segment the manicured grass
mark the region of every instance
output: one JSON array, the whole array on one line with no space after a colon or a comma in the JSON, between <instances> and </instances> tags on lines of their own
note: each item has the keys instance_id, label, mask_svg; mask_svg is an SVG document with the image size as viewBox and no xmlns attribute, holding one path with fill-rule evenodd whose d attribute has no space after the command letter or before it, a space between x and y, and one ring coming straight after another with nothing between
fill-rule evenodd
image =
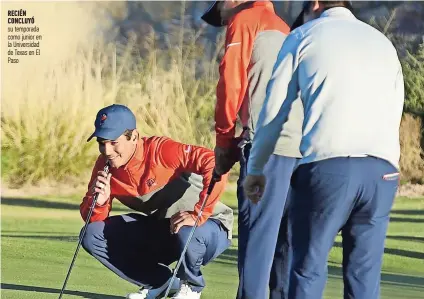
<instances>
[{"instance_id":1,"label":"manicured grass","mask_svg":"<svg viewBox=\"0 0 424 299\"><path fill-rule=\"evenodd\" d=\"M77 236L83 224L78 211L79 201L78 197L68 198L54 198L49 196L41 198L2 198L2 247L1 279L2 285L1 298L9 299L26 298L57 298L78 242ZM382 299L407 298L423 298L424 284L424 199L397 198L393 212L387 239L382 278ZM123 298L127 292L135 291L137 288L115 276L81 249L70 278L64 298L81 298L106 299ZM203 269L208 287L203 292L202 298L211 299L234 299L237 287L237 239L235 239L232 247L212 263ZM330 299L342 298L342 282L340 274L341 248L335 247L329 257L329 278L324 297ZM224 201L232 207L236 206L235 193L227 192ZM115 214L126 213L127 209L115 203ZM237 236L237 227L233 231ZM336 243L341 241L338 236Z\"/></svg>"}]
</instances>

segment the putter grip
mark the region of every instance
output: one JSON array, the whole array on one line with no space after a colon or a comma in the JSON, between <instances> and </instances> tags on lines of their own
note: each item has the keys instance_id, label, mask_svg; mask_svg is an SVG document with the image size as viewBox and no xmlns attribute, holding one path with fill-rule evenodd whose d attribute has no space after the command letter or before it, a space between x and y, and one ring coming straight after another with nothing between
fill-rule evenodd
<instances>
[{"instance_id":1,"label":"putter grip","mask_svg":"<svg viewBox=\"0 0 424 299\"><path fill-rule=\"evenodd\" d=\"M105 171L103 172L106 172L107 175L109 172L110 165L109 164L109 160L108 160L105 165L103 170Z\"/></svg>"},{"instance_id":2,"label":"putter grip","mask_svg":"<svg viewBox=\"0 0 424 299\"><path fill-rule=\"evenodd\" d=\"M221 175L217 174L216 170L214 169L216 168L214 168L211 180L207 191L207 195L210 195L215 185L215 183L220 181L221 179Z\"/></svg>"},{"instance_id":3,"label":"putter grip","mask_svg":"<svg viewBox=\"0 0 424 299\"><path fill-rule=\"evenodd\" d=\"M64 292L69 278L80 247L85 234L93 212L94 207L97 201L99 194L97 191L96 193L93 200L88 214L82 231L80 235L79 241L75 252L70 266L69 268L59 296L59 299L61 299ZM109 161L107 161L105 166L103 170L104 170L106 174L108 174L110 165L109 166Z\"/></svg>"},{"instance_id":4,"label":"putter grip","mask_svg":"<svg viewBox=\"0 0 424 299\"><path fill-rule=\"evenodd\" d=\"M100 193L96 192L91 206L90 209L87 219L87 221L89 221L91 217L93 210L98 198L99 194ZM109 163L109 161L107 161L105 166L104 167L103 171L108 175L110 166Z\"/></svg>"},{"instance_id":5,"label":"putter grip","mask_svg":"<svg viewBox=\"0 0 424 299\"><path fill-rule=\"evenodd\" d=\"M109 166L109 161L107 161L105 166L103 170L107 175L109 172L110 164Z\"/></svg>"},{"instance_id":6,"label":"putter grip","mask_svg":"<svg viewBox=\"0 0 424 299\"><path fill-rule=\"evenodd\" d=\"M108 160L105 165L103 169L103 170L106 174L106 176L108 175L110 167L109 162L109 160ZM97 195L100 193L95 194Z\"/></svg>"}]
</instances>

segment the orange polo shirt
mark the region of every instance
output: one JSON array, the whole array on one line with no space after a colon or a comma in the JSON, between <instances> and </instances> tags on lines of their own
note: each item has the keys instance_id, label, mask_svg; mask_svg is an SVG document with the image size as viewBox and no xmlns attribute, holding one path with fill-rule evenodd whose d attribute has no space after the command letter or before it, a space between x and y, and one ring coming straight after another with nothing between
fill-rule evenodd
<instances>
[{"instance_id":1,"label":"orange polo shirt","mask_svg":"<svg viewBox=\"0 0 424 299\"><path fill-rule=\"evenodd\" d=\"M229 147L235 134L237 116L240 112L241 107L244 101L248 101L247 96L247 92L248 88L254 89L255 88L249 80L252 76L250 68L252 54L259 35L266 32L278 31L286 35L290 33L290 28L275 12L274 7L271 1L256 1L249 7L235 14L229 21L226 32L225 45L225 53L219 67L220 78L216 90L217 101L215 111L215 118L216 144L221 147ZM272 59L267 57L267 53L262 53L263 60ZM242 123L248 122L243 115L240 115ZM264 78L266 82L261 84L266 84L270 78ZM255 76L261 77L261 74L255 74Z\"/></svg>"},{"instance_id":2,"label":"orange polo shirt","mask_svg":"<svg viewBox=\"0 0 424 299\"><path fill-rule=\"evenodd\" d=\"M103 221L108 217L112 207L112 202L115 197L124 204L132 200L138 200L139 197L153 192L185 173L195 173L203 177L203 189L200 193L198 201L193 208L193 218L196 218L200 210L202 203L205 198L215 164L213 151L203 147L180 143L166 137L151 137L149 138L141 138L138 142L135 153L127 164L119 168L111 168L111 195L104 205L95 205L90 222L99 221ZM97 160L93 169L87 192L80 206L80 214L85 221L93 200L93 194L89 191L97 176L97 172L103 170L106 162L104 156L100 155ZM211 215L215 205L224 191L228 175L223 175L220 182L215 183L214 188L205 205L199 225L203 224ZM124 198L126 202L121 199Z\"/></svg>"}]
</instances>

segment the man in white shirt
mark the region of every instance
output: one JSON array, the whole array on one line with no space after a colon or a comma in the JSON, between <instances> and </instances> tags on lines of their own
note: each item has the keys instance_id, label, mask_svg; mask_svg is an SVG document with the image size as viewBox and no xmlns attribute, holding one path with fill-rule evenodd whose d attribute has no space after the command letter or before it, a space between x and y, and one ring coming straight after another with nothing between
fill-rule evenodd
<instances>
[{"instance_id":1,"label":"man in white shirt","mask_svg":"<svg viewBox=\"0 0 424 299\"><path fill-rule=\"evenodd\" d=\"M290 276L289 298L304 299L322 298L326 280L327 258L337 234L340 230L343 238L344 298L373 299L379 297L380 275L389 215L398 186L400 149L399 130L404 100L404 84L401 66L396 50L388 39L374 28L355 18L350 9L349 1L311 1L304 9L303 19L306 23L291 32L281 49L270 81L267 88L267 94L257 125L248 166L248 174L244 183L245 192L253 202L260 201L266 181L262 170L270 155L282 125L287 121L289 108L299 95L304 107L304 120L300 149L303 157L291 180L292 198L289 210L289 228L292 233L293 262Z\"/></svg>"}]
</instances>

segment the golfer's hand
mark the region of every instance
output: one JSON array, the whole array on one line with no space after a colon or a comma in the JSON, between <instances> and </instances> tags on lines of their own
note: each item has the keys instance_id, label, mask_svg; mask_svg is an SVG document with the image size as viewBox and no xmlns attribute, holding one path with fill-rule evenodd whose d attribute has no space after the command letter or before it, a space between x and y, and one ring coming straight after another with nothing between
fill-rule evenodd
<instances>
[{"instance_id":1,"label":"golfer's hand","mask_svg":"<svg viewBox=\"0 0 424 299\"><path fill-rule=\"evenodd\" d=\"M225 148L216 146L214 150L215 156L215 170L218 175L223 175L230 170L228 170L230 162L230 156L229 158L230 152L230 148Z\"/></svg>"},{"instance_id":2,"label":"golfer's hand","mask_svg":"<svg viewBox=\"0 0 424 299\"><path fill-rule=\"evenodd\" d=\"M245 194L253 203L258 203L262 196L263 195L266 183L266 180L264 175L248 175L245 179L243 183L243 186Z\"/></svg>"},{"instance_id":3,"label":"golfer's hand","mask_svg":"<svg viewBox=\"0 0 424 299\"><path fill-rule=\"evenodd\" d=\"M171 234L177 234L181 227L185 226L194 226L195 222L192 212L180 211L175 214L171 217L170 222L171 223L170 228Z\"/></svg>"},{"instance_id":4,"label":"golfer's hand","mask_svg":"<svg viewBox=\"0 0 424 299\"><path fill-rule=\"evenodd\" d=\"M107 174L103 171L99 171L98 174L97 178L94 183L92 187L92 191L94 195L94 193L99 193L98 199L97 200L97 204L102 205L109 199L111 192L110 183L111 177L111 173Z\"/></svg>"}]
</instances>

